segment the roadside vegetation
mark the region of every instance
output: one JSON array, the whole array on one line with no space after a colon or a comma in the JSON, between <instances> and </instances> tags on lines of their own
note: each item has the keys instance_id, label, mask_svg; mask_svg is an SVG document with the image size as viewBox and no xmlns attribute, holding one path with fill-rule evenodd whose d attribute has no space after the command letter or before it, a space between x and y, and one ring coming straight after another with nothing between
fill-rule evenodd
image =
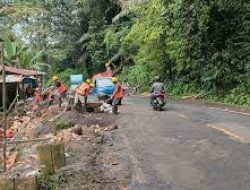
<instances>
[{"instance_id":1,"label":"roadside vegetation","mask_svg":"<svg viewBox=\"0 0 250 190\"><path fill-rule=\"evenodd\" d=\"M8 64L37 69L48 73L48 80L54 73L59 74L66 83L69 75L75 73L83 73L86 78L104 69L104 64L111 59L115 67L115 72L120 75L121 80L129 82L130 86L139 86L141 92L147 91L151 80L156 76L160 76L165 81L167 93L176 96L198 95L212 101L241 105L250 105L250 40L249 36L250 28L250 5L249 1L217 0L198 0L194 1L184 0L152 0L147 3L122 9L122 1L110 0L63 0L27 1L14 1L11 5L1 7L0 15L1 19L0 23L1 37L6 42L5 51Z\"/></svg>"}]
</instances>

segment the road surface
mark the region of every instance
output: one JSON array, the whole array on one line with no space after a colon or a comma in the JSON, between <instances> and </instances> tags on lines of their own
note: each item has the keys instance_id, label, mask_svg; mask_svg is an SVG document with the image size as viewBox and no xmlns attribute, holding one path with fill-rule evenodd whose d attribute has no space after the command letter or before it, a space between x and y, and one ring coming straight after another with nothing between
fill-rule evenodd
<instances>
[{"instance_id":1,"label":"road surface","mask_svg":"<svg viewBox=\"0 0 250 190\"><path fill-rule=\"evenodd\" d=\"M160 112L153 111L145 98L128 98L125 105L121 107L121 112L124 116L118 121L120 126L119 131L129 153L130 160L132 164L133 175L129 181L129 189L134 190L250 190L250 115L225 111L221 111L216 108L173 102L168 103L166 111Z\"/></svg>"}]
</instances>

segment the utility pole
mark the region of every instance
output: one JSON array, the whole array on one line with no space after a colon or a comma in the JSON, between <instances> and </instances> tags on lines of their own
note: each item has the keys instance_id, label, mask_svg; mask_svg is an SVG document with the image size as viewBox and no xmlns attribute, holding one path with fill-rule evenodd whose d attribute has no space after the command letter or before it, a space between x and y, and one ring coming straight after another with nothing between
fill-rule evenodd
<instances>
[{"instance_id":1,"label":"utility pole","mask_svg":"<svg viewBox=\"0 0 250 190\"><path fill-rule=\"evenodd\" d=\"M3 112L3 116L2 121L3 125L3 150L4 168L4 172L8 171L7 170L7 154L6 156L7 148L7 140L6 136L7 124L7 115L6 98L6 79L5 70L4 59L3 40L2 42L0 38L0 63L2 66L2 96Z\"/></svg>"}]
</instances>

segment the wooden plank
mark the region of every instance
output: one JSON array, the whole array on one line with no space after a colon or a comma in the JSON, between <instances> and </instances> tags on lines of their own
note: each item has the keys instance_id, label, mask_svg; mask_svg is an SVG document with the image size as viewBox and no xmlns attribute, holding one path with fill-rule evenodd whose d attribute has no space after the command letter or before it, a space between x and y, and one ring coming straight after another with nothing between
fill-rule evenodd
<instances>
[{"instance_id":1,"label":"wooden plank","mask_svg":"<svg viewBox=\"0 0 250 190\"><path fill-rule=\"evenodd\" d=\"M52 154L51 145L47 144L43 145L41 145L37 147L38 152L38 156L40 163L41 171L46 174L50 174L54 173L52 157Z\"/></svg>"},{"instance_id":2,"label":"wooden plank","mask_svg":"<svg viewBox=\"0 0 250 190\"><path fill-rule=\"evenodd\" d=\"M38 138L34 139L22 140L16 140L10 141L6 144L20 144L25 143L36 142L50 140L52 139L52 137L48 137L46 138Z\"/></svg>"},{"instance_id":3,"label":"wooden plank","mask_svg":"<svg viewBox=\"0 0 250 190\"><path fill-rule=\"evenodd\" d=\"M14 183L14 179L10 178L0 178L0 190L15 190Z\"/></svg>"},{"instance_id":4,"label":"wooden plank","mask_svg":"<svg viewBox=\"0 0 250 190\"><path fill-rule=\"evenodd\" d=\"M52 147L52 153L53 165L54 171L59 169L64 166L65 166L66 162L65 155L65 148L64 143L59 143L51 145Z\"/></svg>"},{"instance_id":5,"label":"wooden plank","mask_svg":"<svg viewBox=\"0 0 250 190\"><path fill-rule=\"evenodd\" d=\"M2 67L2 98L3 112L3 116L2 121L3 121L2 125L3 131L3 158L4 170L6 173L7 169L7 140L6 136L7 124L7 102L6 85L6 75L5 70L4 57L3 44L4 43L0 42L0 59Z\"/></svg>"},{"instance_id":6,"label":"wooden plank","mask_svg":"<svg viewBox=\"0 0 250 190\"><path fill-rule=\"evenodd\" d=\"M36 187L36 180L34 176L30 176L30 177L21 178L17 178L15 181L15 190L34 190L38 189Z\"/></svg>"}]
</instances>

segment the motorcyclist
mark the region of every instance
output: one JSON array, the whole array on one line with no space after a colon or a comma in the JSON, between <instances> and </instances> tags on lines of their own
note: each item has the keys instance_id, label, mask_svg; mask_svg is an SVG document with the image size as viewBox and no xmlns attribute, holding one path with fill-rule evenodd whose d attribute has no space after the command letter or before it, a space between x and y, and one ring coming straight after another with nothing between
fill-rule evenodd
<instances>
[{"instance_id":1,"label":"motorcyclist","mask_svg":"<svg viewBox=\"0 0 250 190\"><path fill-rule=\"evenodd\" d=\"M157 77L159 76L155 77L153 81L154 81L150 89L151 96L150 97L150 104L152 105L155 98L156 98L156 94L163 94L164 92L164 84L161 82L159 77Z\"/></svg>"}]
</instances>

